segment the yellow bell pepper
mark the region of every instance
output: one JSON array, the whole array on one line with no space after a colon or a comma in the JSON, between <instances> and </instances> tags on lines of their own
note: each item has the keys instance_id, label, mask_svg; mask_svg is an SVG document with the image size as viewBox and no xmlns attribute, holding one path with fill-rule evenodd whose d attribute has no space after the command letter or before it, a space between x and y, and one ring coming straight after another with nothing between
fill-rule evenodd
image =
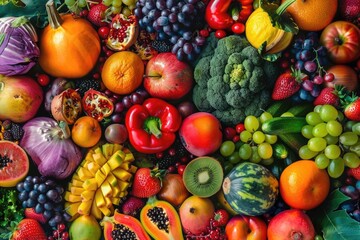
<instances>
[{"instance_id":1,"label":"yellow bell pepper","mask_svg":"<svg viewBox=\"0 0 360 240\"><path fill-rule=\"evenodd\" d=\"M286 13L286 8L297 0L288 0L279 6L278 5L269 3L265 4L260 1L260 5L249 17L246 23L245 31L246 37L252 46L258 49L263 55L274 54L280 53L283 50L288 47L291 42L294 35L298 33L299 29L288 13Z\"/></svg>"}]
</instances>

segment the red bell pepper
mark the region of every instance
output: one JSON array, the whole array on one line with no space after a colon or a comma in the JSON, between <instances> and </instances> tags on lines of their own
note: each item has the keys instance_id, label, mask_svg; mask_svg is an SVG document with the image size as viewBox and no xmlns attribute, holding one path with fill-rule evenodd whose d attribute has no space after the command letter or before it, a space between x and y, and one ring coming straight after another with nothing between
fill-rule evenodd
<instances>
[{"instance_id":1,"label":"red bell pepper","mask_svg":"<svg viewBox=\"0 0 360 240\"><path fill-rule=\"evenodd\" d=\"M212 29L221 30L231 30L232 25L236 23L245 23L247 19L253 11L253 0L212 0L208 3L205 14L205 18L208 24Z\"/></svg>"},{"instance_id":2,"label":"red bell pepper","mask_svg":"<svg viewBox=\"0 0 360 240\"><path fill-rule=\"evenodd\" d=\"M174 143L176 136L176 132L179 130L182 120L180 113L176 107L163 100L156 98L149 98L144 101L142 105L138 104L132 106L127 112L125 118L125 123L129 136L129 140L132 146L139 152L147 154L151 154L161 152L167 149Z\"/></svg>"}]
</instances>

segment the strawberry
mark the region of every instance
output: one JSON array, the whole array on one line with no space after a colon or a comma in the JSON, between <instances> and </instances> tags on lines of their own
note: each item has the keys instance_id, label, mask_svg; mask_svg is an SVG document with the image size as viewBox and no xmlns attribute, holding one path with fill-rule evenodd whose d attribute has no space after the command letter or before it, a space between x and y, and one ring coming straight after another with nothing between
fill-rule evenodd
<instances>
[{"instance_id":1,"label":"strawberry","mask_svg":"<svg viewBox=\"0 0 360 240\"><path fill-rule=\"evenodd\" d=\"M229 220L229 213L224 209L219 209L215 211L212 224L214 227L218 227L225 226Z\"/></svg>"},{"instance_id":2,"label":"strawberry","mask_svg":"<svg viewBox=\"0 0 360 240\"><path fill-rule=\"evenodd\" d=\"M108 8L108 7L101 3L100 4L96 4L92 5L87 16L87 19L96 26L100 27L101 26L107 26L108 24L108 22L107 22L110 15Z\"/></svg>"},{"instance_id":3,"label":"strawberry","mask_svg":"<svg viewBox=\"0 0 360 240\"><path fill-rule=\"evenodd\" d=\"M317 96L313 103L315 106L318 105L322 105L329 104L334 106L338 106L339 104L339 98L335 89L331 87L327 87L322 89L318 97Z\"/></svg>"},{"instance_id":4,"label":"strawberry","mask_svg":"<svg viewBox=\"0 0 360 240\"><path fill-rule=\"evenodd\" d=\"M45 232L39 222L33 219L24 218L17 224L16 229L12 234L11 240L47 240L47 236L46 236Z\"/></svg>"},{"instance_id":5,"label":"strawberry","mask_svg":"<svg viewBox=\"0 0 360 240\"><path fill-rule=\"evenodd\" d=\"M134 196L130 196L128 199L127 198L123 204L122 203L121 209L122 213L127 214L125 215L130 215L135 217L139 212L145 204L145 202L140 198Z\"/></svg>"},{"instance_id":6,"label":"strawberry","mask_svg":"<svg viewBox=\"0 0 360 240\"><path fill-rule=\"evenodd\" d=\"M356 121L360 121L360 98L356 96L353 96L349 102L346 105L344 109L344 114L349 120Z\"/></svg>"},{"instance_id":7,"label":"strawberry","mask_svg":"<svg viewBox=\"0 0 360 240\"><path fill-rule=\"evenodd\" d=\"M298 91L299 91L301 86L301 82L307 79L309 77L305 74L301 73L301 71L299 70L294 70L290 71L287 71L280 75L275 82L272 94L272 99L275 100L280 100L285 99L293 95Z\"/></svg>"},{"instance_id":8,"label":"strawberry","mask_svg":"<svg viewBox=\"0 0 360 240\"><path fill-rule=\"evenodd\" d=\"M148 168L139 168L135 173L133 180L132 190L131 194L134 196L141 198L147 198L156 194L160 191L162 185L161 183L161 179L164 174L164 171L157 168L152 169Z\"/></svg>"},{"instance_id":9,"label":"strawberry","mask_svg":"<svg viewBox=\"0 0 360 240\"><path fill-rule=\"evenodd\" d=\"M356 167L358 168L349 168L348 173L348 175L353 177L357 180L360 180L360 166Z\"/></svg>"},{"instance_id":10,"label":"strawberry","mask_svg":"<svg viewBox=\"0 0 360 240\"><path fill-rule=\"evenodd\" d=\"M35 209L33 208L25 208L24 214L26 218L28 218L36 220L39 222L44 224L47 221L44 215L40 213L36 213Z\"/></svg>"}]
</instances>

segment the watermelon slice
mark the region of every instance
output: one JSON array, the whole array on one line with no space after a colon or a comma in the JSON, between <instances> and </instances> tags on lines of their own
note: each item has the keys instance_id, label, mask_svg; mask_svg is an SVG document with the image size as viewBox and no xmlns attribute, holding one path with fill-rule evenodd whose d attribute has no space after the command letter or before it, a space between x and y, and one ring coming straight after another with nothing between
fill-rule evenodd
<instances>
[{"instance_id":1,"label":"watermelon slice","mask_svg":"<svg viewBox=\"0 0 360 240\"><path fill-rule=\"evenodd\" d=\"M29 159L24 149L15 143L10 141L0 141L0 187L14 187L19 182L24 179L29 171L30 165Z\"/></svg>"}]
</instances>

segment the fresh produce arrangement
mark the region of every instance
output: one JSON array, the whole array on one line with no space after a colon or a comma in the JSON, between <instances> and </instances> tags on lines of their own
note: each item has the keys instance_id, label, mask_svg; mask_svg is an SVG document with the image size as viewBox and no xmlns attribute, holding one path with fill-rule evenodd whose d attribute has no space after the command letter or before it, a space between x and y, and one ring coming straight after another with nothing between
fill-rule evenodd
<instances>
[{"instance_id":1,"label":"fresh produce arrangement","mask_svg":"<svg viewBox=\"0 0 360 240\"><path fill-rule=\"evenodd\" d=\"M358 240L360 235L360 0L37 0L0 0L0 240L196 240L296 240Z\"/></svg>"}]
</instances>

